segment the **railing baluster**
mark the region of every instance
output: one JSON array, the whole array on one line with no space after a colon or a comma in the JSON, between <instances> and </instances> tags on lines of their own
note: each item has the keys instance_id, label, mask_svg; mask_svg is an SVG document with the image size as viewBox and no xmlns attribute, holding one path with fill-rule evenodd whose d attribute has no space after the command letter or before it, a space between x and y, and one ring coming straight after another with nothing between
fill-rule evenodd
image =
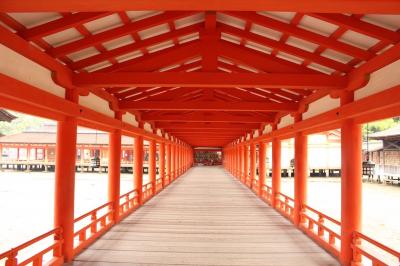
<instances>
[{"instance_id":1,"label":"railing baluster","mask_svg":"<svg viewBox=\"0 0 400 266\"><path fill-rule=\"evenodd\" d=\"M91 233L94 234L97 232L97 212L95 212L91 214Z\"/></svg>"}]
</instances>

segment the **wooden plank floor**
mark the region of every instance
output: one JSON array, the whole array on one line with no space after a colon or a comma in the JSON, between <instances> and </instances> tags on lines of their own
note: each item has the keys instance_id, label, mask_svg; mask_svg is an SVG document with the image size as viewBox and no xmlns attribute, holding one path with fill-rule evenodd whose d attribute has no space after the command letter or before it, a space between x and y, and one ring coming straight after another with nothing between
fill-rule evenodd
<instances>
[{"instance_id":1,"label":"wooden plank floor","mask_svg":"<svg viewBox=\"0 0 400 266\"><path fill-rule=\"evenodd\" d=\"M220 167L205 167L194 167L187 173L138 210L113 228L76 258L72 265L237 265L339 265L338 262L301 232L293 227L291 223L262 201Z\"/></svg>"}]
</instances>

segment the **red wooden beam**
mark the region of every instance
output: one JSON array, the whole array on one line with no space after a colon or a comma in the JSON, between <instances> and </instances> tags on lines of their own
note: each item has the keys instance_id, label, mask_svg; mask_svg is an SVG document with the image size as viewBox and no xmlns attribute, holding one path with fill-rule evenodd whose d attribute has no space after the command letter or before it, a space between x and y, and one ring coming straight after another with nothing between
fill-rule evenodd
<instances>
[{"instance_id":1,"label":"red wooden beam","mask_svg":"<svg viewBox=\"0 0 400 266\"><path fill-rule=\"evenodd\" d=\"M84 1L78 0L68 0L50 1L40 0L32 1L10 0L2 0L0 7L0 12L57 12L96 11L147 10L196 10L200 11L207 10L226 10L249 11L260 11L264 10L275 11L317 12L338 13L382 13L391 14L400 12L400 3L396 0L337 0L333 1L305 0L300 1L286 0L254 0L250 1L234 0L205 0L201 1L195 0L151 0L153 1L141 0L132 1L130 0L116 0L112 1L104 0L88 0Z\"/></svg>"},{"instance_id":2,"label":"red wooden beam","mask_svg":"<svg viewBox=\"0 0 400 266\"><path fill-rule=\"evenodd\" d=\"M132 109L137 110L162 110L167 111L171 110L188 111L237 111L241 112L245 111L257 111L262 112L275 111L296 112L298 109L298 103L281 103L249 102L239 102L233 103L204 101L192 102L185 102L179 103L172 101L139 101L133 102L128 100L120 103L118 107L122 110L128 110Z\"/></svg>"},{"instance_id":3,"label":"red wooden beam","mask_svg":"<svg viewBox=\"0 0 400 266\"><path fill-rule=\"evenodd\" d=\"M142 120L147 121L170 121L193 122L229 122L252 123L271 123L274 121L274 117L267 118L253 115L249 114L238 115L230 114L222 112L195 112L186 114L184 113L162 114L164 115L156 114L157 115L144 113L142 115Z\"/></svg>"},{"instance_id":4,"label":"red wooden beam","mask_svg":"<svg viewBox=\"0 0 400 266\"><path fill-rule=\"evenodd\" d=\"M114 49L110 50L82 60L73 63L69 65L71 69L75 70L77 69L81 69L85 67L99 63L103 61L135 51L143 49L156 44L165 42L166 41L171 40L178 37L190 34L201 31L202 28L198 25L192 25L194 26L187 27L177 30L163 34L130 44Z\"/></svg>"},{"instance_id":5,"label":"red wooden beam","mask_svg":"<svg viewBox=\"0 0 400 266\"><path fill-rule=\"evenodd\" d=\"M74 85L78 87L89 88L120 87L192 87L205 88L209 87L216 88L239 87L247 88L249 87L272 88L313 89L342 89L347 86L349 80L345 77L337 77L321 74L294 74L288 73L284 74L280 73L276 74L262 73L208 73L204 72L200 73L173 73L171 72L157 73L137 72L133 73L84 73L74 74L72 79Z\"/></svg>"},{"instance_id":6,"label":"red wooden beam","mask_svg":"<svg viewBox=\"0 0 400 266\"><path fill-rule=\"evenodd\" d=\"M328 48L338 51L342 53L350 55L356 58L366 60L371 59L375 55L372 53L364 50L328 37L323 36L301 28L294 26L251 12L224 12L229 15L255 23L284 33L293 36L303 39L322 46Z\"/></svg>"},{"instance_id":7,"label":"red wooden beam","mask_svg":"<svg viewBox=\"0 0 400 266\"><path fill-rule=\"evenodd\" d=\"M309 60L311 61L330 68L344 72L347 72L353 69L352 67L348 65L319 55L312 52L305 51L305 50L288 45L282 42L263 37L257 34L251 32L247 32L230 26L222 25L219 28L220 31L236 36L243 38L243 39L257 43L261 45L276 49L303 59Z\"/></svg>"},{"instance_id":8,"label":"red wooden beam","mask_svg":"<svg viewBox=\"0 0 400 266\"><path fill-rule=\"evenodd\" d=\"M155 125L158 128L162 128L167 130L176 129L176 130L181 129L188 129L192 130L201 129L216 129L221 130L221 129L225 130L227 129L238 130L236 129L243 130L248 130L255 129L259 127L259 123L234 123L214 122L210 123L196 122L178 123L168 122L156 122Z\"/></svg>"},{"instance_id":9,"label":"red wooden beam","mask_svg":"<svg viewBox=\"0 0 400 266\"><path fill-rule=\"evenodd\" d=\"M134 22L109 30L93 35L91 35L77 41L53 48L47 51L48 53L55 57L60 57L74 52L80 50L114 39L133 33L159 25L166 23L169 21L174 20L193 14L193 12L167 12L162 14L145 19Z\"/></svg>"},{"instance_id":10,"label":"red wooden beam","mask_svg":"<svg viewBox=\"0 0 400 266\"><path fill-rule=\"evenodd\" d=\"M95 20L108 15L112 13L109 12L81 12L79 13L71 14L61 18L27 29L17 33L22 37L27 40L31 40L53 34L67 29L72 28L90 21Z\"/></svg>"},{"instance_id":11,"label":"red wooden beam","mask_svg":"<svg viewBox=\"0 0 400 266\"><path fill-rule=\"evenodd\" d=\"M191 59L198 57L201 53L200 45L199 41L195 41L177 46L174 46L151 54L145 55L141 57L133 59L111 66L100 70L99 72L140 71L155 71L167 66L170 66L174 64L178 64L186 62Z\"/></svg>"},{"instance_id":12,"label":"red wooden beam","mask_svg":"<svg viewBox=\"0 0 400 266\"><path fill-rule=\"evenodd\" d=\"M284 73L319 73L313 70L279 58L257 51L250 49L241 47L223 40L218 43L218 47L219 55L226 58L235 63L238 64L250 66L265 72Z\"/></svg>"},{"instance_id":13,"label":"red wooden beam","mask_svg":"<svg viewBox=\"0 0 400 266\"><path fill-rule=\"evenodd\" d=\"M366 35L391 43L396 43L400 41L400 33L369 23L363 21L354 17L341 14L313 13L315 14L307 14L317 18L337 25L360 33Z\"/></svg>"}]
</instances>

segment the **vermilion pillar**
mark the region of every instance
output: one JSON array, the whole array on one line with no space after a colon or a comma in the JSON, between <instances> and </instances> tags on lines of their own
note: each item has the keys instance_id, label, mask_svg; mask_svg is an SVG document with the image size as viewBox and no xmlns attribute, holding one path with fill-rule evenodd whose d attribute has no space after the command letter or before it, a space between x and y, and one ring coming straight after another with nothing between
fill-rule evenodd
<instances>
[{"instance_id":1,"label":"vermilion pillar","mask_svg":"<svg viewBox=\"0 0 400 266\"><path fill-rule=\"evenodd\" d=\"M167 144L166 145L166 172L167 176L166 181L168 185L171 181L171 174L172 176L171 169L171 144L169 143Z\"/></svg>"},{"instance_id":2,"label":"vermilion pillar","mask_svg":"<svg viewBox=\"0 0 400 266\"><path fill-rule=\"evenodd\" d=\"M166 143L162 142L159 147L159 171L160 177L162 181L162 186L164 187L166 185L165 176L165 144Z\"/></svg>"},{"instance_id":3,"label":"vermilion pillar","mask_svg":"<svg viewBox=\"0 0 400 266\"><path fill-rule=\"evenodd\" d=\"M150 183L152 184L152 194L154 195L156 191L156 142L155 140L151 140L149 143L149 163L148 170Z\"/></svg>"},{"instance_id":4,"label":"vermilion pillar","mask_svg":"<svg viewBox=\"0 0 400 266\"><path fill-rule=\"evenodd\" d=\"M143 177L143 137L138 135L135 139L134 148L134 189L136 189L138 195L138 199L140 206L142 203L142 197Z\"/></svg>"},{"instance_id":5,"label":"vermilion pillar","mask_svg":"<svg viewBox=\"0 0 400 266\"><path fill-rule=\"evenodd\" d=\"M247 180L249 173L250 164L249 155L249 146L247 145L242 146L244 147L244 181L243 179L244 184L247 184Z\"/></svg>"},{"instance_id":6,"label":"vermilion pillar","mask_svg":"<svg viewBox=\"0 0 400 266\"><path fill-rule=\"evenodd\" d=\"M121 129L116 129L109 133L109 149L108 172L108 198L109 202L112 202L114 212L113 213L113 219L116 224L119 220L119 210L120 188L120 174L121 152ZM116 113L116 118L121 120L121 114Z\"/></svg>"},{"instance_id":7,"label":"vermilion pillar","mask_svg":"<svg viewBox=\"0 0 400 266\"><path fill-rule=\"evenodd\" d=\"M63 242L62 251L65 261L68 262L72 260L74 255L73 249L74 241L74 202L75 180L76 147L77 131L77 119L74 117L66 117L63 121L58 121L57 128L56 156L55 179L55 191L54 214L54 225L63 229L62 234ZM77 94L68 90L66 99L77 102L78 98Z\"/></svg>"},{"instance_id":8,"label":"vermilion pillar","mask_svg":"<svg viewBox=\"0 0 400 266\"><path fill-rule=\"evenodd\" d=\"M341 127L341 183L341 247L340 260L343 265L358 265L353 263L352 262L352 236L354 231L361 231L362 219L362 143L361 125L355 123L352 119L343 120ZM345 105L353 100L353 94L348 94L342 96L341 105Z\"/></svg>"},{"instance_id":9,"label":"vermilion pillar","mask_svg":"<svg viewBox=\"0 0 400 266\"><path fill-rule=\"evenodd\" d=\"M265 166L266 158L266 143L260 142L259 145L259 186L258 195L261 195L263 188L265 184L266 172L266 164Z\"/></svg>"},{"instance_id":10,"label":"vermilion pillar","mask_svg":"<svg viewBox=\"0 0 400 266\"><path fill-rule=\"evenodd\" d=\"M248 146L250 146L250 157L249 155L250 161L250 185L251 189L253 187L253 183L255 179L256 175L256 148L254 143L252 143Z\"/></svg>"},{"instance_id":11,"label":"vermilion pillar","mask_svg":"<svg viewBox=\"0 0 400 266\"><path fill-rule=\"evenodd\" d=\"M171 172L170 181L171 181L175 180L176 176L175 174L176 172L176 167L175 163L176 159L175 154L176 148L175 150L176 146L175 143L172 143L171 146Z\"/></svg>"},{"instance_id":12,"label":"vermilion pillar","mask_svg":"<svg viewBox=\"0 0 400 266\"><path fill-rule=\"evenodd\" d=\"M236 172L235 175L239 180L240 178L241 173L240 166L240 147L237 145L235 145L235 168Z\"/></svg>"},{"instance_id":13,"label":"vermilion pillar","mask_svg":"<svg viewBox=\"0 0 400 266\"><path fill-rule=\"evenodd\" d=\"M239 145L237 150L238 150L237 154L238 158L238 172L237 177L240 181L241 179L241 178L243 170L243 160L242 147L240 146Z\"/></svg>"},{"instance_id":14,"label":"vermilion pillar","mask_svg":"<svg viewBox=\"0 0 400 266\"><path fill-rule=\"evenodd\" d=\"M295 162L294 195L294 224L299 225L301 219L300 216L303 204L306 204L307 198L307 188L308 166L308 151L307 147L308 141L308 137L302 132L297 132L295 135Z\"/></svg>"},{"instance_id":15,"label":"vermilion pillar","mask_svg":"<svg viewBox=\"0 0 400 266\"><path fill-rule=\"evenodd\" d=\"M276 205L276 199L279 193L280 193L281 179L281 142L278 138L274 138L272 142L272 206L275 207Z\"/></svg>"},{"instance_id":16,"label":"vermilion pillar","mask_svg":"<svg viewBox=\"0 0 400 266\"><path fill-rule=\"evenodd\" d=\"M245 180L245 146L243 145L240 146L241 150L241 172L240 179L244 184Z\"/></svg>"}]
</instances>

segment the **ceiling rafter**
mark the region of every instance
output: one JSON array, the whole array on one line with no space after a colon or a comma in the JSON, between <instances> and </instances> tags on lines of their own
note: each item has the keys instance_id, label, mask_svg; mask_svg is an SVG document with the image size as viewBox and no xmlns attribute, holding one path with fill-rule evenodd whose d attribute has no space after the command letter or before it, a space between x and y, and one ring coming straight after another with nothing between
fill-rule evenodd
<instances>
[{"instance_id":1,"label":"ceiling rafter","mask_svg":"<svg viewBox=\"0 0 400 266\"><path fill-rule=\"evenodd\" d=\"M119 108L122 110L163 110L168 111L172 110L189 111L229 111L244 112L255 111L262 112L277 111L296 112L299 106L295 103L276 103L254 102L246 101L248 102L238 102L234 104L219 102L202 101L190 102L191 103L186 102L182 103L169 101L130 101L128 102L119 103Z\"/></svg>"},{"instance_id":2,"label":"ceiling rafter","mask_svg":"<svg viewBox=\"0 0 400 266\"><path fill-rule=\"evenodd\" d=\"M145 48L174 39L175 38L179 37L200 31L202 29L198 24L193 26L187 27L177 30L169 32L137 42L120 47L86 58L75 62L69 65L74 70L83 68L92 65L96 64L114 57L120 56L136 51L145 49Z\"/></svg>"},{"instance_id":3,"label":"ceiling rafter","mask_svg":"<svg viewBox=\"0 0 400 266\"><path fill-rule=\"evenodd\" d=\"M104 68L95 72L114 72L155 71L167 66L175 64L180 64L188 61L197 57L201 54L200 43L199 41L193 41L188 43L182 44L159 51L123 62L116 65Z\"/></svg>"},{"instance_id":4,"label":"ceiling rafter","mask_svg":"<svg viewBox=\"0 0 400 266\"><path fill-rule=\"evenodd\" d=\"M229 15L240 19L249 20L262 26L288 34L319 45L324 47L329 48L354 57L365 60L368 60L375 56L373 53L366 51L362 49L327 37L314 33L313 32L289 25L283 22L260 15L253 12L223 12Z\"/></svg>"},{"instance_id":5,"label":"ceiling rafter","mask_svg":"<svg viewBox=\"0 0 400 266\"><path fill-rule=\"evenodd\" d=\"M85 11L89 12L107 10L113 11L128 10L196 10L200 11L207 10L231 10L242 11L259 10L282 11L311 12L344 13L348 12L353 13L382 13L391 14L400 12L400 7L398 1L394 0L366 0L362 1L346 0L337 0L329 3L317 0L305 0L301 1L285 0L278 1L274 0L244 1L225 1L205 0L201 1L195 0L185 0L183 5L181 1L167 1L163 0L141 1L119 1L97 0L86 0L83 5L81 0L55 1L43 1L45 0L29 1L2 0L0 7L0 12L64 12Z\"/></svg>"},{"instance_id":6,"label":"ceiling rafter","mask_svg":"<svg viewBox=\"0 0 400 266\"><path fill-rule=\"evenodd\" d=\"M76 87L93 88L116 87L180 87L219 88L239 87L247 88L251 87L270 88L312 89L344 89L348 84L348 77L337 77L321 74L306 74L276 73L272 74L268 73L237 73L233 74L229 73L203 72L188 72L184 73L166 72L157 73L141 72L119 72L117 73L83 73L73 74L72 78L72 82Z\"/></svg>"},{"instance_id":7,"label":"ceiling rafter","mask_svg":"<svg viewBox=\"0 0 400 266\"><path fill-rule=\"evenodd\" d=\"M294 56L311 61L330 68L344 72L350 72L353 68L348 65L319 55L312 52L309 52L302 49L291 46L282 41L277 41L267 38L261 36L250 32L245 32L239 29L229 26L221 26L220 31L223 32L238 36L242 38L274 49L274 51L281 51Z\"/></svg>"},{"instance_id":8,"label":"ceiling rafter","mask_svg":"<svg viewBox=\"0 0 400 266\"><path fill-rule=\"evenodd\" d=\"M47 51L51 55L54 57L58 57L72 53L95 45L101 43L114 39L136 32L156 26L161 24L166 23L171 20L179 19L193 13L194 12L167 12L156 16L141 20L132 22L129 24L123 25L116 28L99 33L92 36L88 37L69 43L53 48Z\"/></svg>"}]
</instances>

